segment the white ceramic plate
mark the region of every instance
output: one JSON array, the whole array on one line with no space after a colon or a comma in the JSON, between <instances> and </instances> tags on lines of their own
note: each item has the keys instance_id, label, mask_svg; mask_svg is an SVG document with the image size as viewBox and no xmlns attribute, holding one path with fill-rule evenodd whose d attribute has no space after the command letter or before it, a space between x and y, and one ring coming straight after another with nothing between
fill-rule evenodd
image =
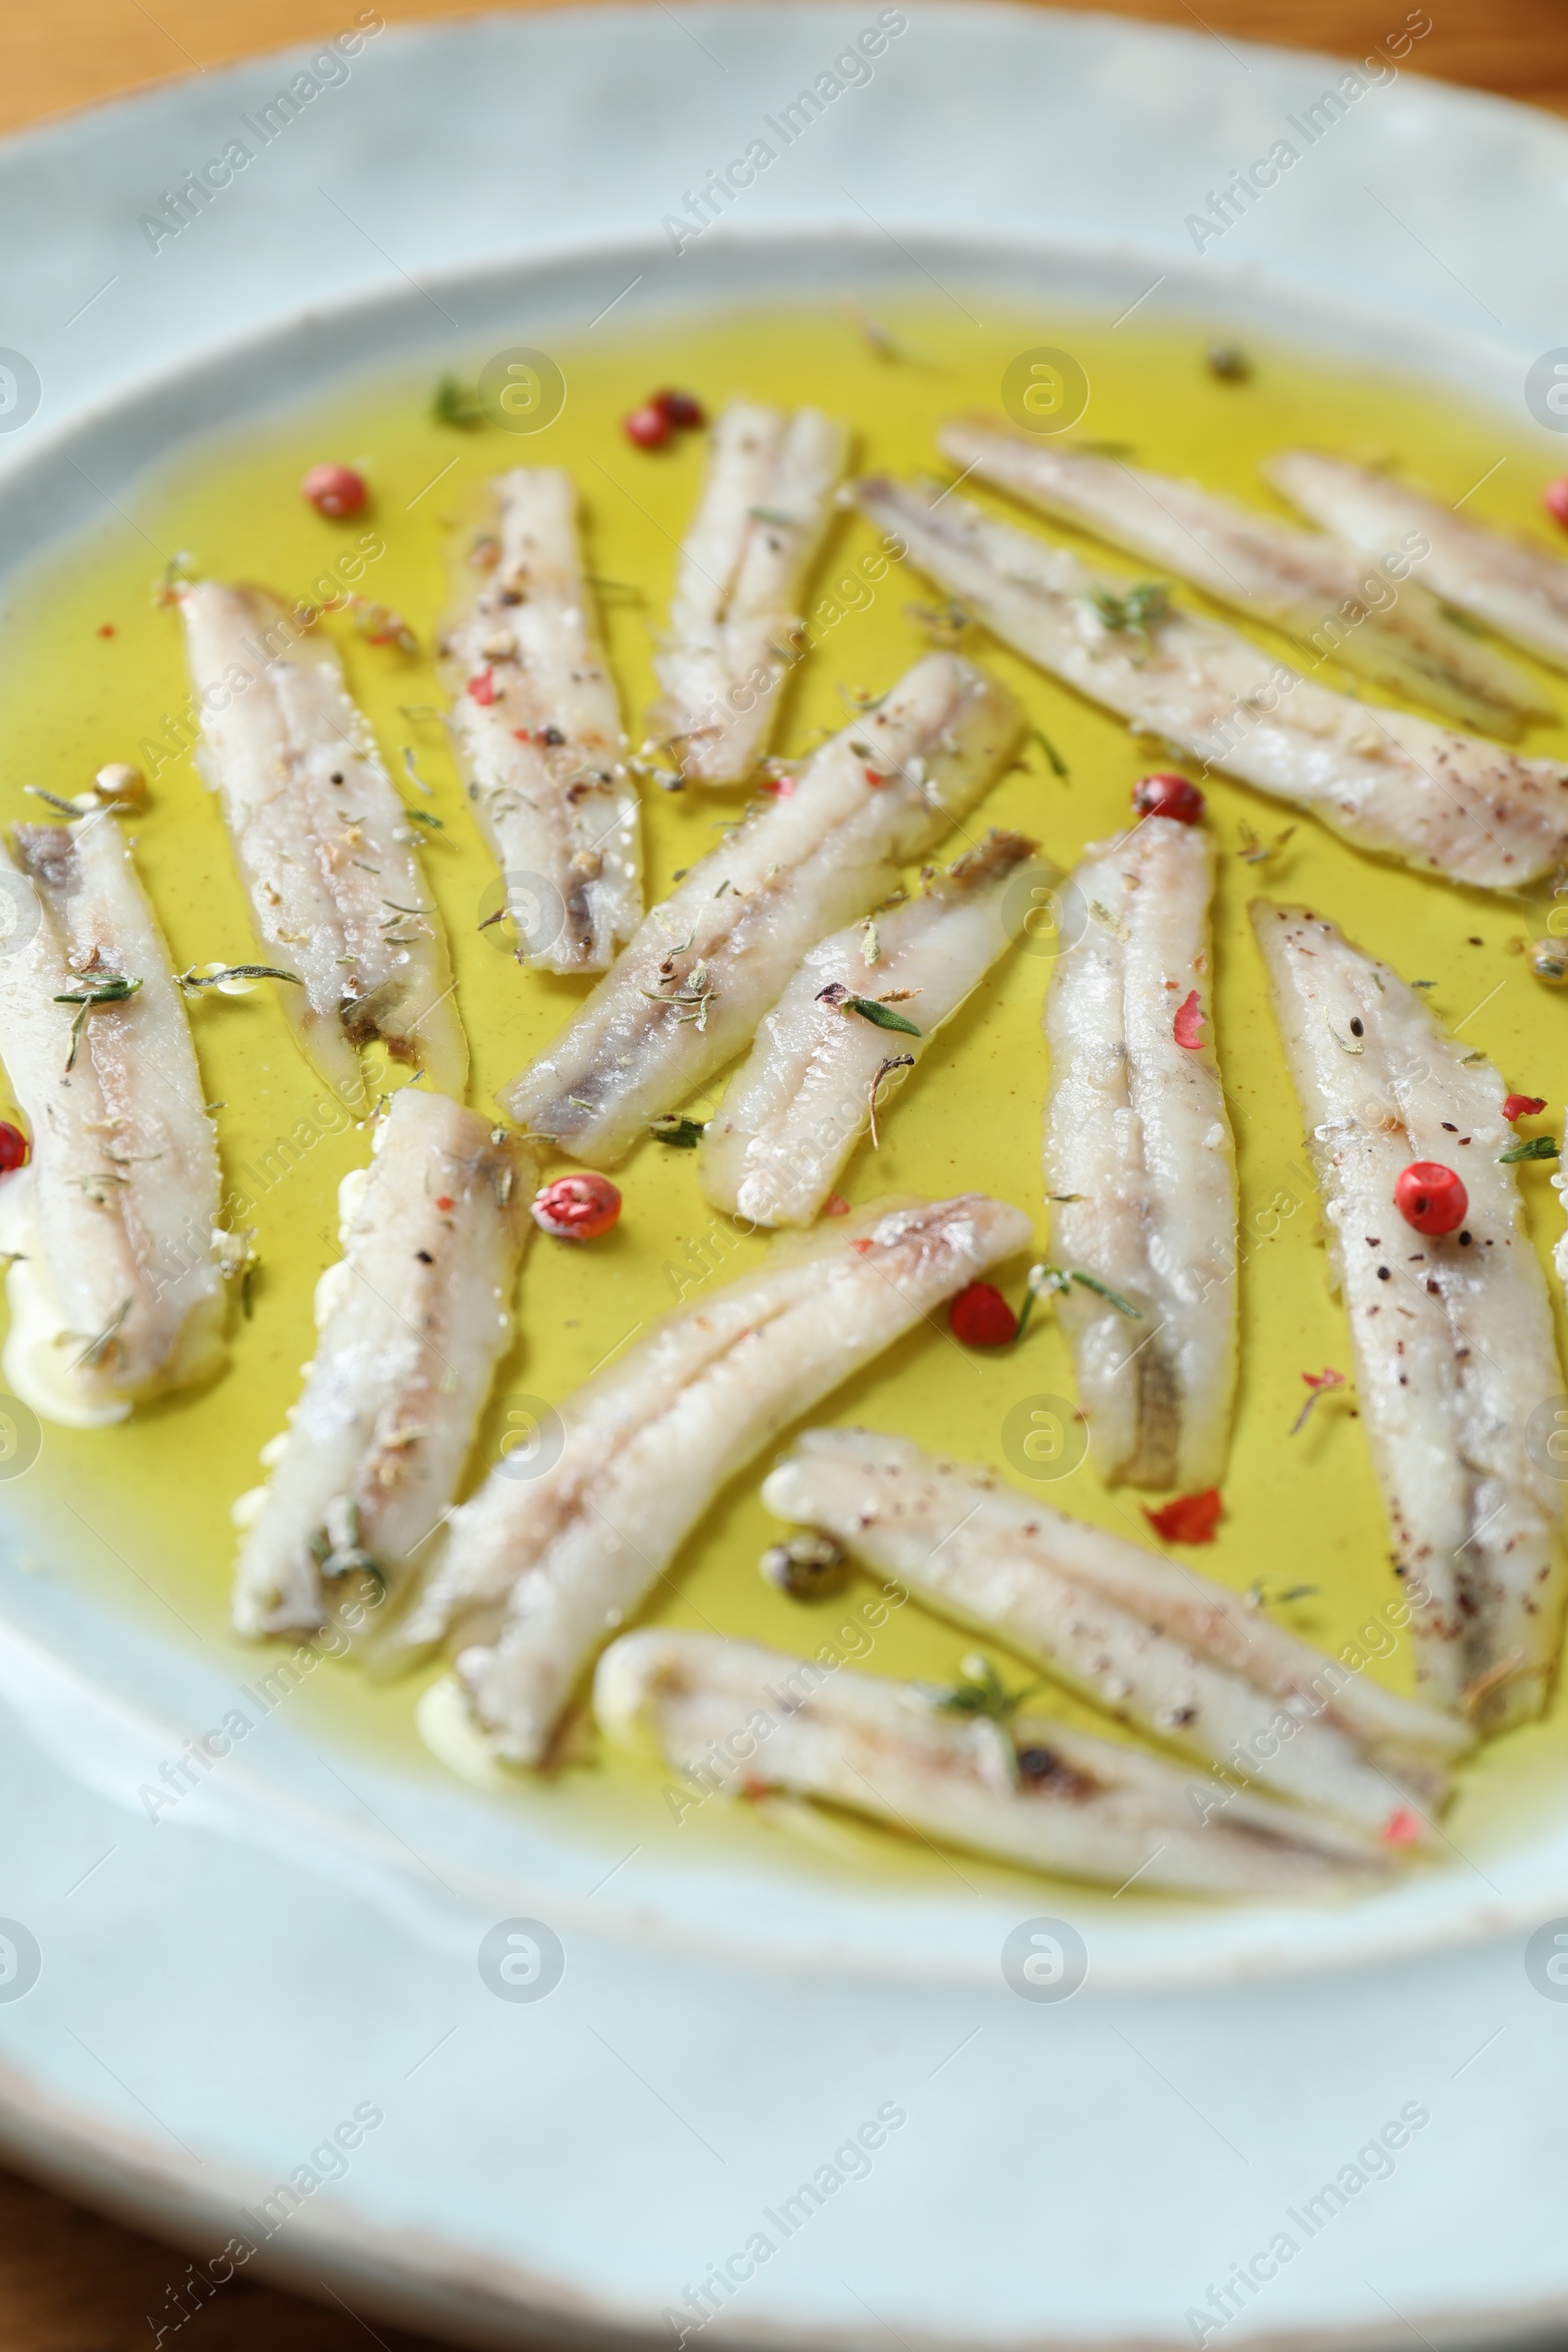
<instances>
[{"instance_id":1,"label":"white ceramic plate","mask_svg":"<svg viewBox=\"0 0 1568 2352\"><path fill-rule=\"evenodd\" d=\"M0 2141L12 2159L166 2233L220 2280L231 2238L262 2243L245 2268L476 2342L671 2340L707 2280L713 2342L932 2345L1499 2342L1568 2321L1561 2071L1568 2013L1526 1974L1526 1938L1568 1906L1568 1821L1519 1840L1488 1874L1443 1873L1342 1916L1072 1909L1091 1952L1088 1984L1068 2002L1017 1998L999 1964L1024 1904L865 1887L752 1854L714 1866L583 1838L305 1737L283 1711L172 1814L150 1823L135 1791L233 1701L229 1679L183 1637L86 1597L67 1556L27 1574L53 1537L10 1484L0 1576L0 1934L22 1970L0 1984ZM660 219L879 14L875 6L745 10L687 3L373 34L247 182L156 251L139 220L309 57L205 76L9 141L0 160L0 524L7 563L83 520L187 435L384 359L584 329L614 301L624 317L836 289L980 287L1104 312L1193 315L1424 374L1524 423L1524 374L1562 332L1568 131L1547 119L1400 75L1350 105L1302 170L1200 255L1186 218L1341 74L1326 61L1105 21L977 6L915 8L876 69L707 235L676 257ZM548 1999L496 1999L476 1965L484 1936L513 1919L544 1921L565 1956ZM254 2214L299 2169L319 2181L272 2236ZM173 2258L159 2339L193 2303L185 2260Z\"/></svg>"}]
</instances>

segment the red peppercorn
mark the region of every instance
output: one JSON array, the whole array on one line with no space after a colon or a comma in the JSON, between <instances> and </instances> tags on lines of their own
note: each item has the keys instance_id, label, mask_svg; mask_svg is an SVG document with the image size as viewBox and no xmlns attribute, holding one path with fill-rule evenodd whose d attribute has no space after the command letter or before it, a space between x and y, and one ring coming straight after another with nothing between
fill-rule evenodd
<instances>
[{"instance_id":1,"label":"red peppercorn","mask_svg":"<svg viewBox=\"0 0 1568 2352\"><path fill-rule=\"evenodd\" d=\"M1186 824L1195 824L1201 820L1205 806L1203 794L1185 777L1176 772L1160 771L1143 777L1133 789L1133 806L1140 814L1164 816Z\"/></svg>"},{"instance_id":2,"label":"red peppercorn","mask_svg":"<svg viewBox=\"0 0 1568 2352\"><path fill-rule=\"evenodd\" d=\"M994 1348L1009 1345L1017 1335L1017 1319L1005 1298L994 1285L975 1281L953 1298L950 1308L950 1323L956 1337L965 1346Z\"/></svg>"},{"instance_id":3,"label":"red peppercorn","mask_svg":"<svg viewBox=\"0 0 1568 2352\"><path fill-rule=\"evenodd\" d=\"M641 449L652 450L662 447L671 437L674 427L663 410L654 402L648 402L628 414L622 420L622 428L629 440Z\"/></svg>"},{"instance_id":4,"label":"red peppercorn","mask_svg":"<svg viewBox=\"0 0 1568 2352\"><path fill-rule=\"evenodd\" d=\"M706 411L694 395L677 389L664 389L656 393L647 405L661 413L674 431L700 430L707 422Z\"/></svg>"},{"instance_id":5,"label":"red peppercorn","mask_svg":"<svg viewBox=\"0 0 1568 2352\"><path fill-rule=\"evenodd\" d=\"M1505 1100L1501 1113L1509 1123L1516 1123L1519 1117L1538 1114L1545 1108L1545 1100L1512 1093Z\"/></svg>"},{"instance_id":6,"label":"red peppercorn","mask_svg":"<svg viewBox=\"0 0 1568 2352\"><path fill-rule=\"evenodd\" d=\"M496 698L494 676L490 668L486 667L477 671L466 681L466 693L480 707L492 706Z\"/></svg>"},{"instance_id":7,"label":"red peppercorn","mask_svg":"<svg viewBox=\"0 0 1568 2352\"><path fill-rule=\"evenodd\" d=\"M1560 524L1568 528L1568 476L1556 478L1546 484L1541 495L1545 511Z\"/></svg>"},{"instance_id":8,"label":"red peppercorn","mask_svg":"<svg viewBox=\"0 0 1568 2352\"><path fill-rule=\"evenodd\" d=\"M1395 1204L1403 1218L1416 1232L1438 1237L1453 1231L1463 1223L1469 1205L1465 1187L1455 1172L1439 1162L1417 1161L1404 1168L1395 1186Z\"/></svg>"},{"instance_id":9,"label":"red peppercorn","mask_svg":"<svg viewBox=\"0 0 1568 2352\"><path fill-rule=\"evenodd\" d=\"M1217 1490L1209 1489L1188 1495L1179 1495L1155 1511L1143 1505L1146 1518L1162 1541L1195 1544L1213 1542L1218 1521L1223 1514L1222 1497Z\"/></svg>"},{"instance_id":10,"label":"red peppercorn","mask_svg":"<svg viewBox=\"0 0 1568 2352\"><path fill-rule=\"evenodd\" d=\"M0 1175L9 1174L24 1165L29 1155L29 1146L26 1137L15 1125L0 1121Z\"/></svg>"},{"instance_id":11,"label":"red peppercorn","mask_svg":"<svg viewBox=\"0 0 1568 2352\"><path fill-rule=\"evenodd\" d=\"M1422 1824L1419 1816L1410 1809L1402 1808L1393 1813L1384 1823L1379 1834L1382 1842L1389 1846L1401 1847L1419 1842L1422 1833Z\"/></svg>"},{"instance_id":12,"label":"red peppercorn","mask_svg":"<svg viewBox=\"0 0 1568 2352\"><path fill-rule=\"evenodd\" d=\"M351 467L328 462L309 468L300 485L301 495L328 518L339 519L355 514L366 505L368 493L364 477Z\"/></svg>"},{"instance_id":13,"label":"red peppercorn","mask_svg":"<svg viewBox=\"0 0 1568 2352\"><path fill-rule=\"evenodd\" d=\"M558 1238L593 1240L608 1232L619 1218L622 1202L620 1192L608 1178L596 1173L580 1173L560 1177L542 1189L532 1202L531 1213L542 1230Z\"/></svg>"}]
</instances>

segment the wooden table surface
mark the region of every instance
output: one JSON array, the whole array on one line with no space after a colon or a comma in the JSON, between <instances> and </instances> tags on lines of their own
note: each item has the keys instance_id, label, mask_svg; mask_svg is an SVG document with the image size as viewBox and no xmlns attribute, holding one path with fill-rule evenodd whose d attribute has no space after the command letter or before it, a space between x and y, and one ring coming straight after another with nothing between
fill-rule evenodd
<instances>
[{"instance_id":1,"label":"wooden table surface","mask_svg":"<svg viewBox=\"0 0 1568 2352\"><path fill-rule=\"evenodd\" d=\"M345 19L340 0L0 0L0 130L282 44L330 34ZM165 2246L102 2220L24 2180L0 2173L0 2344L6 2352L146 2352L154 2337L146 2315L163 2308L166 2287L181 2267ZM1421 72L1568 113L1568 11L1556 0L1430 0L1433 27L1420 49ZM425 2339L236 2280L180 2329L180 2352L361 2352L372 2340L392 2352L432 2352ZM1404 0L1097 0L1102 12L1341 53L1362 53L1403 20ZM391 23L485 13L491 0L377 0Z\"/></svg>"}]
</instances>

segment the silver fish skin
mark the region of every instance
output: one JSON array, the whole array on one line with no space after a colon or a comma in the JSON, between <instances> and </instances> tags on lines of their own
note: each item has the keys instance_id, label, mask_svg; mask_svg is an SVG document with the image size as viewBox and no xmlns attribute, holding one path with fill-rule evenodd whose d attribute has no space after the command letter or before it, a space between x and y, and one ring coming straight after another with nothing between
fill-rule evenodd
<instances>
[{"instance_id":1,"label":"silver fish skin","mask_svg":"<svg viewBox=\"0 0 1568 2352\"><path fill-rule=\"evenodd\" d=\"M887 900L903 865L920 858L965 812L1010 759L1022 731L1022 714L1011 694L969 663L945 653L921 660L883 699L805 760L792 790L732 828L650 914L565 1031L499 1098L510 1118L593 1167L613 1166L643 1135L652 1119L674 1110L747 1045L811 946Z\"/></svg>"},{"instance_id":2,"label":"silver fish skin","mask_svg":"<svg viewBox=\"0 0 1568 2352\"><path fill-rule=\"evenodd\" d=\"M1062 896L1062 938L1073 943L1054 960L1044 1014L1051 1060L1043 1164L1052 1216L1052 1251L1061 1268L1089 1273L1138 1311L1136 1321L1087 1285L1075 1282L1054 1302L1069 1343L1100 1475L1142 1487L1192 1491L1220 1483L1227 1459L1237 1366L1237 1191L1235 1147L1213 1046L1209 914L1214 853L1203 828L1151 815L1125 836L1090 847ZM1176 1014L1197 993L1200 1042L1185 1048L1175 1040Z\"/></svg>"},{"instance_id":3,"label":"silver fish skin","mask_svg":"<svg viewBox=\"0 0 1568 2352\"><path fill-rule=\"evenodd\" d=\"M489 484L490 519L498 552L493 567L477 573L468 558L460 570L461 606L440 636L444 674L454 697L450 731L470 806L505 879L507 907L516 928L518 961L557 973L603 971L642 918L638 796L626 762L626 743L579 544L576 492L568 474L558 467L514 467Z\"/></svg>"},{"instance_id":4,"label":"silver fish skin","mask_svg":"<svg viewBox=\"0 0 1568 2352\"><path fill-rule=\"evenodd\" d=\"M1316 451L1291 451L1280 455L1263 468L1272 485L1308 516L1379 560L1401 555L1430 590L1453 608L1472 615L1554 668L1568 670L1568 563L1543 547L1457 513L1453 508L1373 469Z\"/></svg>"},{"instance_id":5,"label":"silver fish skin","mask_svg":"<svg viewBox=\"0 0 1568 2352\"><path fill-rule=\"evenodd\" d=\"M1231 1591L1198 1571L1054 1509L985 1468L957 1465L924 1452L908 1440L860 1429L807 1431L763 1485L763 1503L778 1516L831 1534L870 1569L903 1585L942 1615L996 1639L1113 1714L1212 1768L1207 1802L1216 1809L1239 1778L1391 1843L1416 1842L1447 1796L1451 1763L1471 1745L1470 1732L1443 1712L1390 1692L1276 1625Z\"/></svg>"},{"instance_id":6,"label":"silver fish skin","mask_svg":"<svg viewBox=\"0 0 1568 2352\"><path fill-rule=\"evenodd\" d=\"M974 1194L935 1202L878 1203L819 1234L777 1244L758 1270L675 1312L563 1405L564 1447L543 1474L524 1479L503 1463L453 1516L440 1554L399 1630L405 1650L451 1637L459 1645L456 1664L477 1722L506 1760L540 1762L582 1669L659 1583L719 1488L797 1418L985 1270L1027 1246L1031 1224L1018 1209Z\"/></svg>"},{"instance_id":7,"label":"silver fish skin","mask_svg":"<svg viewBox=\"0 0 1568 2352\"><path fill-rule=\"evenodd\" d=\"M1357 846L1456 883L1511 891L1568 861L1568 767L1452 732L1414 714L1366 704L1322 687L1222 624L1172 610L1146 627L1109 625L1097 599L1123 599L1130 583L1091 572L1070 553L995 519L950 491L878 479L857 485L857 503L881 529L904 539L913 563L1004 642L1138 729L1163 738L1196 760L1311 814Z\"/></svg>"},{"instance_id":8,"label":"silver fish skin","mask_svg":"<svg viewBox=\"0 0 1568 2352\"><path fill-rule=\"evenodd\" d=\"M881 1072L894 1057L917 1063L933 1034L971 995L1015 939L1030 909L1027 880L1016 909L1011 907L1022 875L1059 883L1059 869L1034 861L1039 845L1017 834L993 832L922 894L812 947L758 1033L751 1056L733 1079L702 1141L697 1170L706 1197L717 1207L767 1227L811 1224L871 1119L871 1100ZM892 1000L890 1008L918 1026L919 1034L888 1030L821 994L835 987L870 1001Z\"/></svg>"},{"instance_id":9,"label":"silver fish skin","mask_svg":"<svg viewBox=\"0 0 1568 2352\"><path fill-rule=\"evenodd\" d=\"M185 1009L163 936L115 818L105 810L67 824L17 827L14 856L0 841L0 879L13 915L10 951L0 955L0 1029L6 1071L32 1137L29 1163L0 1181L13 1206L23 1193L41 1265L17 1264L10 1275L14 1314L5 1366L10 1387L24 1397L31 1383L14 1351L24 1345L24 1298L56 1325L43 1379L67 1403L76 1396L91 1418L207 1380L226 1363L224 1277L218 1228L220 1195L219 1158ZM114 978L140 983L133 994L87 1013L72 1046L80 1006L55 1001Z\"/></svg>"},{"instance_id":10,"label":"silver fish skin","mask_svg":"<svg viewBox=\"0 0 1568 2352\"><path fill-rule=\"evenodd\" d=\"M397 1092L375 1136L370 1166L346 1180L341 1256L318 1287L318 1348L285 1434L264 1452L270 1480L258 1494L237 1562L232 1610L236 1630L248 1636L313 1631L328 1623L335 1591L352 1591L367 1562L388 1600L396 1603L457 1490L496 1368L512 1337L511 1301L538 1173L537 1157L523 1142L496 1132L476 1113L418 1086Z\"/></svg>"},{"instance_id":11,"label":"silver fish skin","mask_svg":"<svg viewBox=\"0 0 1568 2352\"><path fill-rule=\"evenodd\" d=\"M420 1068L437 1090L461 1098L467 1076L467 1048L456 1004L441 920L412 845L411 827L363 714L348 694L336 651L320 632L307 629L266 589L205 580L179 592L191 678L202 714L201 772L218 795L265 960L297 976L279 997L302 1050L330 1086L353 1105L366 1101L358 1048L379 1037L395 1059Z\"/></svg>"},{"instance_id":12,"label":"silver fish skin","mask_svg":"<svg viewBox=\"0 0 1568 2352\"><path fill-rule=\"evenodd\" d=\"M1030 1714L1002 1727L946 1712L933 1690L707 1634L645 1629L621 1636L598 1662L594 1712L605 1735L632 1751L660 1758L687 1784L692 1804L778 1790L850 1810L921 1837L1036 1871L1192 1895L1311 1900L1374 1889L1390 1876L1390 1858L1335 1826L1252 1792L1234 1792L1224 1810L1212 1809L1212 1787L1168 1761Z\"/></svg>"},{"instance_id":13,"label":"silver fish skin","mask_svg":"<svg viewBox=\"0 0 1568 2352\"><path fill-rule=\"evenodd\" d=\"M834 494L849 465L852 435L844 424L809 408L788 413L735 400L715 419L702 496L680 555L666 637L654 662L662 695L648 715L649 737L668 752L684 781L707 787L744 782L765 752L777 721L780 686L791 664L805 584L832 520Z\"/></svg>"},{"instance_id":14,"label":"silver fish skin","mask_svg":"<svg viewBox=\"0 0 1568 2352\"><path fill-rule=\"evenodd\" d=\"M1501 1113L1506 1089L1492 1064L1446 1032L1406 985L1312 910L1263 902L1251 911L1324 1203L1330 1266L1349 1317L1360 1418L1381 1486L1411 1618L1421 1694L1493 1733L1539 1716L1550 1688L1560 1645L1565 1590L1561 1552L1563 1488L1531 1446L1532 1415L1564 1390L1544 1280L1525 1229L1515 1170L1498 1156L1516 1138ZM1437 1161L1458 1172L1470 1202L1461 1229L1427 1237L1405 1224L1394 1203L1396 1179L1411 1161Z\"/></svg>"},{"instance_id":15,"label":"silver fish skin","mask_svg":"<svg viewBox=\"0 0 1568 2352\"><path fill-rule=\"evenodd\" d=\"M1410 558L1395 550L1393 576L1368 565L1367 558L1343 540L1294 527L1186 482L1013 430L999 420L970 416L950 422L937 436L943 453L974 478L1006 490L1036 511L1150 559L1246 615L1278 627L1322 660L1332 659L1459 723L1514 737L1528 718L1552 714L1536 684L1517 666L1447 618L1436 597L1410 577Z\"/></svg>"}]
</instances>

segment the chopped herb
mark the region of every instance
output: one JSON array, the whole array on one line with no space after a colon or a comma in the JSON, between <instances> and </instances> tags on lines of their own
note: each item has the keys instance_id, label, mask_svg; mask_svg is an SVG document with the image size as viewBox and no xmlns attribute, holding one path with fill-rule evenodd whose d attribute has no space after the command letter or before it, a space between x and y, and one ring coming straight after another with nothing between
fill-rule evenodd
<instances>
[{"instance_id":1,"label":"chopped herb","mask_svg":"<svg viewBox=\"0 0 1568 2352\"><path fill-rule=\"evenodd\" d=\"M868 1094L869 1128L873 1149L880 1149L876 1123L876 1112L878 1093L883 1080L895 1070L915 1066L915 1057L907 1054L901 1054L884 1059L879 1065L870 1083Z\"/></svg>"},{"instance_id":2,"label":"chopped herb","mask_svg":"<svg viewBox=\"0 0 1568 2352\"><path fill-rule=\"evenodd\" d=\"M682 1115L662 1114L652 1121L650 1131L655 1139L665 1145L681 1149L694 1149L699 1145L707 1124Z\"/></svg>"},{"instance_id":3,"label":"chopped herb","mask_svg":"<svg viewBox=\"0 0 1568 2352\"><path fill-rule=\"evenodd\" d=\"M193 966L175 977L175 985L183 991L194 992L235 981L252 981L270 978L296 985L305 985L298 975L278 968L256 964L220 965L204 975Z\"/></svg>"},{"instance_id":4,"label":"chopped herb","mask_svg":"<svg viewBox=\"0 0 1568 2352\"><path fill-rule=\"evenodd\" d=\"M1243 1597L1245 1605L1255 1610L1264 1606L1277 1606L1286 1605L1316 1594L1321 1589L1313 1585L1301 1584L1270 1590L1261 1578L1246 1590Z\"/></svg>"},{"instance_id":5,"label":"chopped herb","mask_svg":"<svg viewBox=\"0 0 1568 2352\"><path fill-rule=\"evenodd\" d=\"M1131 936L1129 927L1114 913L1098 901L1091 901L1090 913L1095 922L1124 944Z\"/></svg>"},{"instance_id":6,"label":"chopped herb","mask_svg":"<svg viewBox=\"0 0 1568 2352\"><path fill-rule=\"evenodd\" d=\"M1026 1698L1042 1686L1037 1679L1009 1694L994 1665L980 1652L971 1652L962 1657L955 1684L931 1690L932 1701L939 1711L989 1719L1004 1726Z\"/></svg>"},{"instance_id":7,"label":"chopped herb","mask_svg":"<svg viewBox=\"0 0 1568 2352\"><path fill-rule=\"evenodd\" d=\"M428 797L433 795L433 788L419 773L416 761L413 745L404 745L401 749L401 755L406 771L411 781Z\"/></svg>"},{"instance_id":8,"label":"chopped herb","mask_svg":"<svg viewBox=\"0 0 1568 2352\"><path fill-rule=\"evenodd\" d=\"M79 1007L71 1029L71 1043L66 1068L68 1075L74 1067L87 1020L92 1012L102 1007L126 1001L142 988L141 980L106 974L79 991L58 994L53 1002L74 1004Z\"/></svg>"},{"instance_id":9,"label":"chopped herb","mask_svg":"<svg viewBox=\"0 0 1568 2352\"><path fill-rule=\"evenodd\" d=\"M1054 774L1062 780L1069 776L1068 766L1048 736L1038 726L1031 730L1035 740L1040 746Z\"/></svg>"},{"instance_id":10,"label":"chopped herb","mask_svg":"<svg viewBox=\"0 0 1568 2352\"><path fill-rule=\"evenodd\" d=\"M1529 1161L1553 1160L1560 1156L1559 1147L1550 1137L1541 1136L1516 1142L1497 1156L1499 1163L1513 1163Z\"/></svg>"},{"instance_id":11,"label":"chopped herb","mask_svg":"<svg viewBox=\"0 0 1568 2352\"><path fill-rule=\"evenodd\" d=\"M1347 1376L1332 1368L1326 1368L1319 1374L1303 1373L1302 1378L1309 1392L1289 1433L1292 1438L1299 1432L1320 1396L1332 1390L1347 1386Z\"/></svg>"},{"instance_id":12,"label":"chopped herb","mask_svg":"<svg viewBox=\"0 0 1568 2352\"><path fill-rule=\"evenodd\" d=\"M778 510L757 506L748 508L749 516L771 524L788 526L793 524L799 519L795 515Z\"/></svg>"},{"instance_id":13,"label":"chopped herb","mask_svg":"<svg viewBox=\"0 0 1568 2352\"><path fill-rule=\"evenodd\" d=\"M86 1344L82 1350L73 1361L70 1368L74 1371L101 1362L124 1322L133 1301L128 1298L122 1301L107 1326Z\"/></svg>"},{"instance_id":14,"label":"chopped herb","mask_svg":"<svg viewBox=\"0 0 1568 2352\"><path fill-rule=\"evenodd\" d=\"M1351 1055L1360 1055L1364 1054L1364 1043L1359 1038L1345 1038L1329 1023L1330 1034L1345 1053Z\"/></svg>"},{"instance_id":15,"label":"chopped herb","mask_svg":"<svg viewBox=\"0 0 1568 2352\"><path fill-rule=\"evenodd\" d=\"M402 812L411 821L433 829L444 830L444 821L432 813L406 807Z\"/></svg>"},{"instance_id":16,"label":"chopped herb","mask_svg":"<svg viewBox=\"0 0 1568 2352\"><path fill-rule=\"evenodd\" d=\"M816 1001L831 1004L844 1011L854 1013L879 1027L917 1037L923 1035L919 1028L885 1003L853 994L840 983L832 983L817 994Z\"/></svg>"},{"instance_id":17,"label":"chopped herb","mask_svg":"<svg viewBox=\"0 0 1568 2352\"><path fill-rule=\"evenodd\" d=\"M1247 862L1257 865L1266 864L1282 853L1297 829L1294 824L1286 827L1270 842L1259 837L1250 825L1244 820L1241 825L1242 846L1237 854Z\"/></svg>"},{"instance_id":18,"label":"chopped herb","mask_svg":"<svg viewBox=\"0 0 1568 2352\"><path fill-rule=\"evenodd\" d=\"M1151 631L1171 616L1168 588L1161 582L1141 582L1121 594L1098 585L1089 591L1088 600L1107 631L1131 635L1140 641L1141 651L1134 659L1141 661L1148 650Z\"/></svg>"},{"instance_id":19,"label":"chopped herb","mask_svg":"<svg viewBox=\"0 0 1568 2352\"><path fill-rule=\"evenodd\" d=\"M671 970L663 970L660 991L641 990L644 997L674 1009L677 1026L695 1023L700 1033L706 1032L708 1013L718 993L713 987L704 959L698 959L684 983L676 983ZM672 966L673 956L664 958L664 966Z\"/></svg>"},{"instance_id":20,"label":"chopped herb","mask_svg":"<svg viewBox=\"0 0 1568 2352\"><path fill-rule=\"evenodd\" d=\"M881 953L880 943L874 916L864 917L859 926L863 934L861 946L862 959L867 967L872 967L879 961Z\"/></svg>"},{"instance_id":21,"label":"chopped herb","mask_svg":"<svg viewBox=\"0 0 1568 2352\"><path fill-rule=\"evenodd\" d=\"M1142 1311L1096 1276L1082 1269L1065 1269L1047 1264L1038 1264L1030 1269L1014 1343L1023 1336L1038 1297L1066 1293L1075 1283L1102 1298L1118 1312L1131 1319L1143 1320Z\"/></svg>"},{"instance_id":22,"label":"chopped herb","mask_svg":"<svg viewBox=\"0 0 1568 2352\"><path fill-rule=\"evenodd\" d=\"M1484 1062L1487 1057L1482 1052L1476 1052L1462 1057L1461 1066L1470 1066Z\"/></svg>"},{"instance_id":23,"label":"chopped herb","mask_svg":"<svg viewBox=\"0 0 1568 2352\"><path fill-rule=\"evenodd\" d=\"M28 785L24 787L24 792L32 797L37 797L73 821L85 812L73 803L37 786Z\"/></svg>"},{"instance_id":24,"label":"chopped herb","mask_svg":"<svg viewBox=\"0 0 1568 2352\"><path fill-rule=\"evenodd\" d=\"M429 414L434 421L460 429L472 429L483 422L484 413L475 390L465 386L451 373L440 376L429 405Z\"/></svg>"}]
</instances>

